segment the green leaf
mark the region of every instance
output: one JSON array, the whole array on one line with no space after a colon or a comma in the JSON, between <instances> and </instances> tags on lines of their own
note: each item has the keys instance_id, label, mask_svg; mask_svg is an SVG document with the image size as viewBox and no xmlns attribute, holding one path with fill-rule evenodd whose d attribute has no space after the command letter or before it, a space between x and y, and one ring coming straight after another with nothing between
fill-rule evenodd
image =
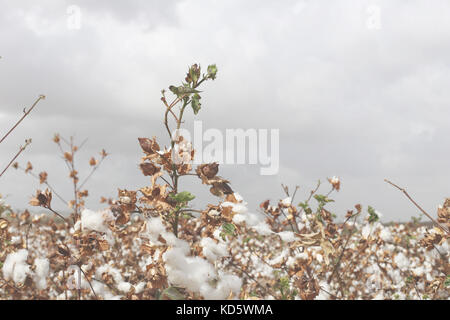
<instances>
[{"instance_id":1,"label":"green leaf","mask_svg":"<svg viewBox=\"0 0 450 320\"><path fill-rule=\"evenodd\" d=\"M196 93L192 96L191 105L194 113L196 116L201 108L201 105L200 101L201 97L198 93Z\"/></svg>"},{"instance_id":2,"label":"green leaf","mask_svg":"<svg viewBox=\"0 0 450 320\"><path fill-rule=\"evenodd\" d=\"M220 235L224 241L226 240L226 236L231 236L231 237L235 236L235 232L236 228L234 224L230 223L224 223L222 226L222 230L220 234Z\"/></svg>"},{"instance_id":3,"label":"green leaf","mask_svg":"<svg viewBox=\"0 0 450 320\"><path fill-rule=\"evenodd\" d=\"M320 203L324 203L333 202L335 201L331 199L324 195L322 195L317 194L313 196L315 197L314 198Z\"/></svg>"},{"instance_id":4,"label":"green leaf","mask_svg":"<svg viewBox=\"0 0 450 320\"><path fill-rule=\"evenodd\" d=\"M450 287L450 275L447 275L446 278L445 283L444 281L444 285L447 287Z\"/></svg>"},{"instance_id":5,"label":"green leaf","mask_svg":"<svg viewBox=\"0 0 450 320\"><path fill-rule=\"evenodd\" d=\"M183 203L188 202L194 199L195 197L195 196L191 194L191 193L187 191L183 191L175 195L170 195L171 198L178 203Z\"/></svg>"},{"instance_id":6,"label":"green leaf","mask_svg":"<svg viewBox=\"0 0 450 320\"><path fill-rule=\"evenodd\" d=\"M368 219L369 223L371 223L375 222L379 220L379 216L376 213L375 209L373 207L369 206L368 207L369 218Z\"/></svg>"},{"instance_id":7,"label":"green leaf","mask_svg":"<svg viewBox=\"0 0 450 320\"><path fill-rule=\"evenodd\" d=\"M185 86L182 86L176 87L172 85L168 87L171 92L179 97L186 95L189 95L193 93L198 93L202 91L199 91L190 87L188 86L190 85L185 84Z\"/></svg>"},{"instance_id":8,"label":"green leaf","mask_svg":"<svg viewBox=\"0 0 450 320\"><path fill-rule=\"evenodd\" d=\"M307 201L304 202L301 202L297 205L300 207L304 209L305 211L309 206Z\"/></svg>"}]
</instances>

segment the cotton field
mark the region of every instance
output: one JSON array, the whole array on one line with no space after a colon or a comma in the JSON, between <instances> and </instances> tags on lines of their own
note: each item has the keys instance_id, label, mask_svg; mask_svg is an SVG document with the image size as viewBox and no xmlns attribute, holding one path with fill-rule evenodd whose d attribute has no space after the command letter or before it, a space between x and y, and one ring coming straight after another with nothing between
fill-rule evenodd
<instances>
[{"instance_id":1,"label":"cotton field","mask_svg":"<svg viewBox=\"0 0 450 320\"><path fill-rule=\"evenodd\" d=\"M0 298L5 299L449 299L449 241L440 229L412 223L384 225L378 221L369 222L370 214L360 219L349 218L346 222L333 225L322 218L323 224L303 211L299 216L299 231L277 231L274 220L248 211L246 204L238 194L234 193L216 207L204 211L196 217L186 220L181 229L183 236L176 237L161 218L136 214L122 224L110 209L98 212L83 209L80 221L69 228L59 219L54 219L45 214L31 215L27 212L15 213L2 203L1 230L1 281ZM267 205L265 211L274 213L292 210L290 199L285 197L275 206ZM234 235L229 234L222 223L212 227L217 216L231 216L230 224L235 225ZM335 237L329 232L335 229Z\"/></svg>"}]
</instances>

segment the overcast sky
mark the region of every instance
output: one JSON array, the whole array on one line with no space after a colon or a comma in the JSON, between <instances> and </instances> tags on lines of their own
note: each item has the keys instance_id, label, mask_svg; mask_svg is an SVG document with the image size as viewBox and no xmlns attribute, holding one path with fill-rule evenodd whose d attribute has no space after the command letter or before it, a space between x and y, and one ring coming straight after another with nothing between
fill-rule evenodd
<instances>
[{"instance_id":1,"label":"overcast sky","mask_svg":"<svg viewBox=\"0 0 450 320\"><path fill-rule=\"evenodd\" d=\"M88 140L79 155L81 177L87 173L89 157L104 148L111 154L87 186L91 194L88 206L97 210L100 195L115 196L118 188L136 189L148 185L149 179L141 175L137 165L142 155L136 138L158 136L161 145L168 143L162 122L163 110L160 99L160 90L181 82L189 65L196 62L204 66L215 62L219 70L217 79L203 86L202 110L195 119L202 120L204 128L280 129L280 170L276 176L261 176L257 165L225 165L219 174L231 180L233 188L243 196L254 211L262 200L284 198L280 183L300 187L296 202L304 198L320 178L324 182L323 193L328 191L327 177L340 176L343 190L334 195L336 213L341 216L356 203L373 206L384 215L384 220L406 220L419 213L400 192L383 182L386 177L403 186L432 214L450 192L450 89L450 2L445 0L425 1L229 1L149 1L145 0L111 1L6 1L0 0L0 134L7 131L40 93L47 96L7 141L0 146L0 163L3 168L26 137L32 137L33 143L20 158L20 163L32 162L36 173L46 169L51 184L70 199L70 184L56 146L51 140L55 131L64 136L74 135L78 141ZM14 207L23 209L39 183L22 172L11 170L0 180L0 191ZM197 181L193 184L185 177L183 189L192 190L197 195L196 204L217 200ZM80 29L69 28L72 14L68 9L72 4L81 9ZM195 120L190 111L185 123Z\"/></svg>"}]
</instances>

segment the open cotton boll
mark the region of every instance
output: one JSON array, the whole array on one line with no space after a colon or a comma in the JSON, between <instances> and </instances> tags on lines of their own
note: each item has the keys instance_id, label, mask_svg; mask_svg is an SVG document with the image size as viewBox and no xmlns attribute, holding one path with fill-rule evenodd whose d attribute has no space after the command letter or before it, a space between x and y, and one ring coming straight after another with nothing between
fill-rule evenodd
<instances>
[{"instance_id":1,"label":"open cotton boll","mask_svg":"<svg viewBox=\"0 0 450 320\"><path fill-rule=\"evenodd\" d=\"M294 232L290 231L283 231L278 233L277 233L280 237L282 241L287 242L292 242L296 240Z\"/></svg>"},{"instance_id":2,"label":"open cotton boll","mask_svg":"<svg viewBox=\"0 0 450 320\"><path fill-rule=\"evenodd\" d=\"M381 230L379 235L382 240L387 242L388 241L392 241L392 235L389 229L390 228L383 227L383 229Z\"/></svg>"},{"instance_id":3,"label":"open cotton boll","mask_svg":"<svg viewBox=\"0 0 450 320\"><path fill-rule=\"evenodd\" d=\"M166 241L166 244L175 247L181 248L186 255L190 250L189 244L185 241L178 238L171 232L167 232L164 224L160 217L153 217L148 219L147 220L146 229L144 235L147 236L152 243L161 245L160 236Z\"/></svg>"},{"instance_id":4,"label":"open cotton boll","mask_svg":"<svg viewBox=\"0 0 450 320\"><path fill-rule=\"evenodd\" d=\"M205 257L206 257L208 261L213 262L220 258L228 255L227 247L225 243L218 243L212 239L208 237L206 237L201 240L200 244L203 248L202 252Z\"/></svg>"},{"instance_id":5,"label":"open cotton boll","mask_svg":"<svg viewBox=\"0 0 450 320\"><path fill-rule=\"evenodd\" d=\"M245 204L246 203L238 203L228 202L224 202L220 205L223 207L232 207L232 211L238 214L243 214L247 212L248 210L248 209Z\"/></svg>"},{"instance_id":6,"label":"open cotton boll","mask_svg":"<svg viewBox=\"0 0 450 320\"><path fill-rule=\"evenodd\" d=\"M263 219L263 217L264 216L249 212L245 212L241 213L238 213L233 216L233 222L238 224L241 223L245 222L249 227L254 226L261 222Z\"/></svg>"},{"instance_id":7,"label":"open cotton boll","mask_svg":"<svg viewBox=\"0 0 450 320\"><path fill-rule=\"evenodd\" d=\"M128 282L122 281L124 282L121 282L117 285L117 289L122 292L127 293L129 292L132 286L129 282Z\"/></svg>"},{"instance_id":8,"label":"open cotton boll","mask_svg":"<svg viewBox=\"0 0 450 320\"><path fill-rule=\"evenodd\" d=\"M288 198L283 199L281 202L282 205L286 206L290 206L292 201L291 197L286 197Z\"/></svg>"},{"instance_id":9,"label":"open cotton boll","mask_svg":"<svg viewBox=\"0 0 450 320\"><path fill-rule=\"evenodd\" d=\"M394 257L394 261L398 267L402 270L404 270L408 268L410 263L409 262L408 258L401 252Z\"/></svg>"},{"instance_id":10,"label":"open cotton boll","mask_svg":"<svg viewBox=\"0 0 450 320\"><path fill-rule=\"evenodd\" d=\"M214 288L209 284L204 284L200 289L200 293L205 299L210 300L223 300L227 298L232 292L236 297L239 293L242 285L242 280L236 276L227 274L223 274L219 276L219 280Z\"/></svg>"},{"instance_id":11,"label":"open cotton boll","mask_svg":"<svg viewBox=\"0 0 450 320\"><path fill-rule=\"evenodd\" d=\"M84 209L81 214L81 224L83 229L86 229L106 233L108 233L109 229L105 222L112 220L113 218L111 211L107 210L101 211L93 211L88 209Z\"/></svg>"},{"instance_id":12,"label":"open cotton boll","mask_svg":"<svg viewBox=\"0 0 450 320\"><path fill-rule=\"evenodd\" d=\"M205 260L199 257L186 257L184 251L179 248L173 248L163 253L163 258L165 262L165 266L169 282L174 285L184 287L193 292L199 292L202 285L215 278L216 274L212 265Z\"/></svg>"},{"instance_id":13,"label":"open cotton boll","mask_svg":"<svg viewBox=\"0 0 450 320\"><path fill-rule=\"evenodd\" d=\"M270 228L270 226L266 223L264 221L260 221L258 224L251 227L253 229L259 234L265 236L269 235L273 233L274 233Z\"/></svg>"},{"instance_id":14,"label":"open cotton boll","mask_svg":"<svg viewBox=\"0 0 450 320\"><path fill-rule=\"evenodd\" d=\"M153 243L158 243L159 241L158 240L159 236L166 232L166 229L160 217L155 217L157 218L149 218L147 221L146 230L148 235L150 239Z\"/></svg>"},{"instance_id":15,"label":"open cotton boll","mask_svg":"<svg viewBox=\"0 0 450 320\"><path fill-rule=\"evenodd\" d=\"M13 244L18 244L22 242L22 237L20 236L12 236L10 241L12 245Z\"/></svg>"},{"instance_id":16,"label":"open cotton boll","mask_svg":"<svg viewBox=\"0 0 450 320\"><path fill-rule=\"evenodd\" d=\"M362 228L361 233L364 239L367 239L371 233L372 229L372 226L369 224L367 224Z\"/></svg>"},{"instance_id":17,"label":"open cotton boll","mask_svg":"<svg viewBox=\"0 0 450 320\"><path fill-rule=\"evenodd\" d=\"M123 278L119 270L109 265L106 265L106 264L97 268L96 273L96 278L101 279L103 274L106 273L112 276L116 284L119 284L123 282Z\"/></svg>"},{"instance_id":18,"label":"open cotton boll","mask_svg":"<svg viewBox=\"0 0 450 320\"><path fill-rule=\"evenodd\" d=\"M105 223L114 219L112 212L109 210L97 211L93 211L88 209L84 209L81 214L81 226L84 231L85 229L105 233L106 235L105 239L110 245L114 245L115 241L112 231L107 227L109 226ZM75 227L80 228L76 224Z\"/></svg>"},{"instance_id":19,"label":"open cotton boll","mask_svg":"<svg viewBox=\"0 0 450 320\"><path fill-rule=\"evenodd\" d=\"M7 257L3 265L2 272L3 270L3 277L7 280L13 280L16 284L20 283L24 283L25 279L26 279L27 275L32 274L29 266L26 262L28 255L28 250L24 249L21 249L16 252L10 253Z\"/></svg>"},{"instance_id":20,"label":"open cotton boll","mask_svg":"<svg viewBox=\"0 0 450 320\"><path fill-rule=\"evenodd\" d=\"M47 288L47 279L46 279L49 273L50 267L49 260L46 258L36 258L34 262L35 267L34 274L34 280L38 289L42 290Z\"/></svg>"}]
</instances>

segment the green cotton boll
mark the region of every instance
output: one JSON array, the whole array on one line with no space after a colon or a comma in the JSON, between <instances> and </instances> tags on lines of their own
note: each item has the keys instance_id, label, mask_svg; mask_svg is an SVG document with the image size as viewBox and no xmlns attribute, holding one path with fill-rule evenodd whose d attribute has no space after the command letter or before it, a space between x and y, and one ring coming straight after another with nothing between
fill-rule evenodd
<instances>
[{"instance_id":1,"label":"green cotton boll","mask_svg":"<svg viewBox=\"0 0 450 320\"><path fill-rule=\"evenodd\" d=\"M208 78L212 79L213 81L216 77L216 75L218 70L215 64L211 65L209 65L207 69L207 74Z\"/></svg>"}]
</instances>

